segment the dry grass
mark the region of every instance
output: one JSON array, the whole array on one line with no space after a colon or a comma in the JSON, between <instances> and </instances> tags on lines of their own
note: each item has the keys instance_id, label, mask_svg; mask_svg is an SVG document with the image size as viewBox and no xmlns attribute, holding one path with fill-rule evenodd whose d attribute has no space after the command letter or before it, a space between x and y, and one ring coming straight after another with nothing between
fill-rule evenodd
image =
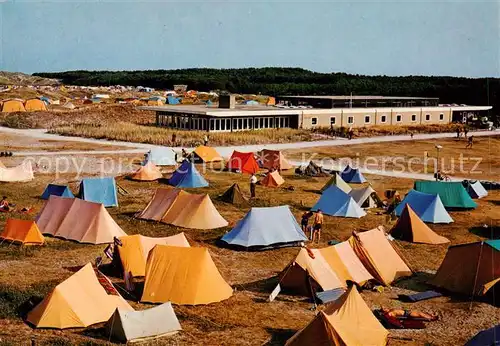
<instances>
[{"instance_id":1,"label":"dry grass","mask_svg":"<svg viewBox=\"0 0 500 346\"><path fill-rule=\"evenodd\" d=\"M463 130L464 125L460 124L448 123L447 124L409 125L410 126L392 125L382 125L354 128L353 127L354 137L370 137L374 136L397 135L401 135L413 133L415 134L420 133L431 133L454 132L459 128ZM327 127L316 129L316 131L327 134L331 134L331 129ZM344 128L344 134L348 129L349 128Z\"/></svg>"}]
</instances>

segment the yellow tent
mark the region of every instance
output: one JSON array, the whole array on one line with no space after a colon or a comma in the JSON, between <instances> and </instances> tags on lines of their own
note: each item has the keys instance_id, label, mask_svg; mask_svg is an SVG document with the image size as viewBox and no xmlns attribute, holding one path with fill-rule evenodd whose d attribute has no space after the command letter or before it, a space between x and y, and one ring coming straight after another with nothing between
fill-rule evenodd
<instances>
[{"instance_id":1,"label":"yellow tent","mask_svg":"<svg viewBox=\"0 0 500 346\"><path fill-rule=\"evenodd\" d=\"M188 247L190 246L183 232L170 237L156 238L139 235L132 235L119 238L123 245L116 247L124 273L130 273L132 277L141 277L145 275L146 262L149 252L157 245L168 245L173 246Z\"/></svg>"},{"instance_id":2,"label":"yellow tent","mask_svg":"<svg viewBox=\"0 0 500 346\"><path fill-rule=\"evenodd\" d=\"M222 277L213 261L207 248L197 247L182 247L158 245L150 253L147 262L144 289L141 302L162 303L170 301L174 304L187 305L207 304L228 299L232 294L232 289Z\"/></svg>"},{"instance_id":3,"label":"yellow tent","mask_svg":"<svg viewBox=\"0 0 500 346\"><path fill-rule=\"evenodd\" d=\"M207 194L193 194L177 189L157 189L152 199L143 211L136 214L136 218L158 221L180 227L196 229L212 229L227 226L228 222L220 215Z\"/></svg>"},{"instance_id":4,"label":"yellow tent","mask_svg":"<svg viewBox=\"0 0 500 346\"><path fill-rule=\"evenodd\" d=\"M193 151L195 162L219 162L223 160L220 154L212 147L202 145L200 146L199 146Z\"/></svg>"},{"instance_id":5,"label":"yellow tent","mask_svg":"<svg viewBox=\"0 0 500 346\"><path fill-rule=\"evenodd\" d=\"M90 202L74 198L68 198L51 195L41 211L37 221L39 227L43 234L47 234L65 239L72 240L83 243L99 244L108 243L112 243L114 237L118 237L126 236L126 234L113 219L102 204Z\"/></svg>"},{"instance_id":6,"label":"yellow tent","mask_svg":"<svg viewBox=\"0 0 500 346\"><path fill-rule=\"evenodd\" d=\"M8 99L2 101L2 106L1 111L6 113L11 112L25 112L24 101L20 99Z\"/></svg>"},{"instance_id":7,"label":"yellow tent","mask_svg":"<svg viewBox=\"0 0 500 346\"><path fill-rule=\"evenodd\" d=\"M8 241L20 243L24 245L42 245L44 242L44 238L34 221L13 219L8 219L5 226L4 230L0 236L0 241Z\"/></svg>"},{"instance_id":8,"label":"yellow tent","mask_svg":"<svg viewBox=\"0 0 500 346\"><path fill-rule=\"evenodd\" d=\"M268 187L277 187L281 186L284 182L284 180L281 176L278 171L274 171L274 172L269 173L260 181L260 185Z\"/></svg>"},{"instance_id":9,"label":"yellow tent","mask_svg":"<svg viewBox=\"0 0 500 346\"><path fill-rule=\"evenodd\" d=\"M35 98L33 99L29 99L25 102L24 106L26 111L30 112L39 111L47 111L47 108L45 104L42 100Z\"/></svg>"},{"instance_id":10,"label":"yellow tent","mask_svg":"<svg viewBox=\"0 0 500 346\"><path fill-rule=\"evenodd\" d=\"M376 318L359 293L354 284L344 295L334 302L326 306L326 308L318 313L315 317L306 327L299 331L287 341L286 346L330 345L339 346L383 346L387 344L388 332Z\"/></svg>"},{"instance_id":11,"label":"yellow tent","mask_svg":"<svg viewBox=\"0 0 500 346\"><path fill-rule=\"evenodd\" d=\"M103 274L97 273L110 291L108 293L101 284L91 264L89 263L67 279L55 287L53 291L39 304L27 314L27 321L39 328L55 328L59 329L72 328L80 328L107 321L113 314L116 308L120 308L129 311L133 311L129 304L120 296L111 283Z\"/></svg>"},{"instance_id":12,"label":"yellow tent","mask_svg":"<svg viewBox=\"0 0 500 346\"><path fill-rule=\"evenodd\" d=\"M373 277L382 284L389 286L395 280L399 278L412 275L412 271L401 257L396 249L387 238L383 227L379 227L372 230L353 234L348 240L357 256Z\"/></svg>"},{"instance_id":13,"label":"yellow tent","mask_svg":"<svg viewBox=\"0 0 500 346\"><path fill-rule=\"evenodd\" d=\"M145 165L140 167L137 171L129 176L130 179L138 181L152 181L157 180L163 177L162 173L159 169L151 160L147 161Z\"/></svg>"},{"instance_id":14,"label":"yellow tent","mask_svg":"<svg viewBox=\"0 0 500 346\"><path fill-rule=\"evenodd\" d=\"M153 100L155 99L151 100L148 100L147 103L148 106L163 106L164 104L162 100L160 99Z\"/></svg>"},{"instance_id":15,"label":"yellow tent","mask_svg":"<svg viewBox=\"0 0 500 346\"><path fill-rule=\"evenodd\" d=\"M270 96L268 99L266 104L268 105L266 106L274 106L276 103L276 101L274 97Z\"/></svg>"},{"instance_id":16,"label":"yellow tent","mask_svg":"<svg viewBox=\"0 0 500 346\"><path fill-rule=\"evenodd\" d=\"M34 176L31 162L25 161L19 165L15 167L9 168L0 168L0 182L22 182L34 180Z\"/></svg>"}]
</instances>

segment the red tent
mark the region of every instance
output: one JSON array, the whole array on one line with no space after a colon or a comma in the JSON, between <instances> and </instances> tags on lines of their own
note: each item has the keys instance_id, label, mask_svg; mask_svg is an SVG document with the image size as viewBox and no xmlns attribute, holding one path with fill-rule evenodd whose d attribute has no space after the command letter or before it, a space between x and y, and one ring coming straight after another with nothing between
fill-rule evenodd
<instances>
[{"instance_id":1,"label":"red tent","mask_svg":"<svg viewBox=\"0 0 500 346\"><path fill-rule=\"evenodd\" d=\"M237 171L244 173L252 174L258 172L259 168L258 164L252 152L248 153L239 152L237 151L233 151L232 155L227 163L226 167L228 170Z\"/></svg>"}]
</instances>

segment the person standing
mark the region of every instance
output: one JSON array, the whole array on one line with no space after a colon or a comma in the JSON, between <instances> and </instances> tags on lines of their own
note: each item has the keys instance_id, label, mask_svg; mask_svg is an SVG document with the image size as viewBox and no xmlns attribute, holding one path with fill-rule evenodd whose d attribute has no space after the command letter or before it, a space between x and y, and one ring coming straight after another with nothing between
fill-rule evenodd
<instances>
[{"instance_id":1,"label":"person standing","mask_svg":"<svg viewBox=\"0 0 500 346\"><path fill-rule=\"evenodd\" d=\"M463 129L464 133L464 138L467 139L468 129L467 127L464 127L464 131Z\"/></svg>"},{"instance_id":2,"label":"person standing","mask_svg":"<svg viewBox=\"0 0 500 346\"><path fill-rule=\"evenodd\" d=\"M172 146L176 146L176 133L172 133L171 142L172 140Z\"/></svg>"},{"instance_id":3,"label":"person standing","mask_svg":"<svg viewBox=\"0 0 500 346\"><path fill-rule=\"evenodd\" d=\"M308 239L312 238L312 233L309 237L307 234L308 230L308 225L310 217L313 215L313 212L309 211L305 211L307 212L304 212L301 218L301 226L302 230L306 235L308 238Z\"/></svg>"},{"instance_id":4,"label":"person standing","mask_svg":"<svg viewBox=\"0 0 500 346\"><path fill-rule=\"evenodd\" d=\"M473 143L473 137L472 135L468 138L468 142L466 146L466 150L468 148L472 149Z\"/></svg>"},{"instance_id":5,"label":"person standing","mask_svg":"<svg viewBox=\"0 0 500 346\"><path fill-rule=\"evenodd\" d=\"M209 140L209 139L208 135L205 134L203 139L204 143L204 146L208 146Z\"/></svg>"},{"instance_id":6,"label":"person standing","mask_svg":"<svg viewBox=\"0 0 500 346\"><path fill-rule=\"evenodd\" d=\"M313 244L315 240L317 237L317 241L319 245L320 240L322 227L323 221L323 214L321 210L322 209L318 209L315 216L314 221L312 235L312 242Z\"/></svg>"},{"instance_id":7,"label":"person standing","mask_svg":"<svg viewBox=\"0 0 500 346\"><path fill-rule=\"evenodd\" d=\"M251 198L255 198L256 192L257 177L254 175L256 174L252 174L250 178L250 190Z\"/></svg>"}]
</instances>

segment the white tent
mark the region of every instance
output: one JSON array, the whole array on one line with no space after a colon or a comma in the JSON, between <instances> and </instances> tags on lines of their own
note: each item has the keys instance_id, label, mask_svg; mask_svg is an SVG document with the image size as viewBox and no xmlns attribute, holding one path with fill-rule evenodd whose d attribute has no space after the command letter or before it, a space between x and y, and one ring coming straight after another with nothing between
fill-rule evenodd
<instances>
[{"instance_id":1,"label":"white tent","mask_svg":"<svg viewBox=\"0 0 500 346\"><path fill-rule=\"evenodd\" d=\"M32 165L30 161L24 161L23 163L15 167L9 168L0 168L0 182L21 182L30 181L34 179L34 173L33 175Z\"/></svg>"},{"instance_id":2,"label":"white tent","mask_svg":"<svg viewBox=\"0 0 500 346\"><path fill-rule=\"evenodd\" d=\"M360 207L365 208L373 208L377 206L377 204L374 198L373 199L373 194L376 194L375 190L370 186L369 186L357 189L353 189L349 192L348 193L355 201Z\"/></svg>"},{"instance_id":3,"label":"white tent","mask_svg":"<svg viewBox=\"0 0 500 346\"><path fill-rule=\"evenodd\" d=\"M166 166L175 165L176 163L175 157L175 153L172 149L164 147L154 147L146 154L147 156L145 162L146 163L150 161L154 163L155 165L160 166Z\"/></svg>"}]
</instances>

